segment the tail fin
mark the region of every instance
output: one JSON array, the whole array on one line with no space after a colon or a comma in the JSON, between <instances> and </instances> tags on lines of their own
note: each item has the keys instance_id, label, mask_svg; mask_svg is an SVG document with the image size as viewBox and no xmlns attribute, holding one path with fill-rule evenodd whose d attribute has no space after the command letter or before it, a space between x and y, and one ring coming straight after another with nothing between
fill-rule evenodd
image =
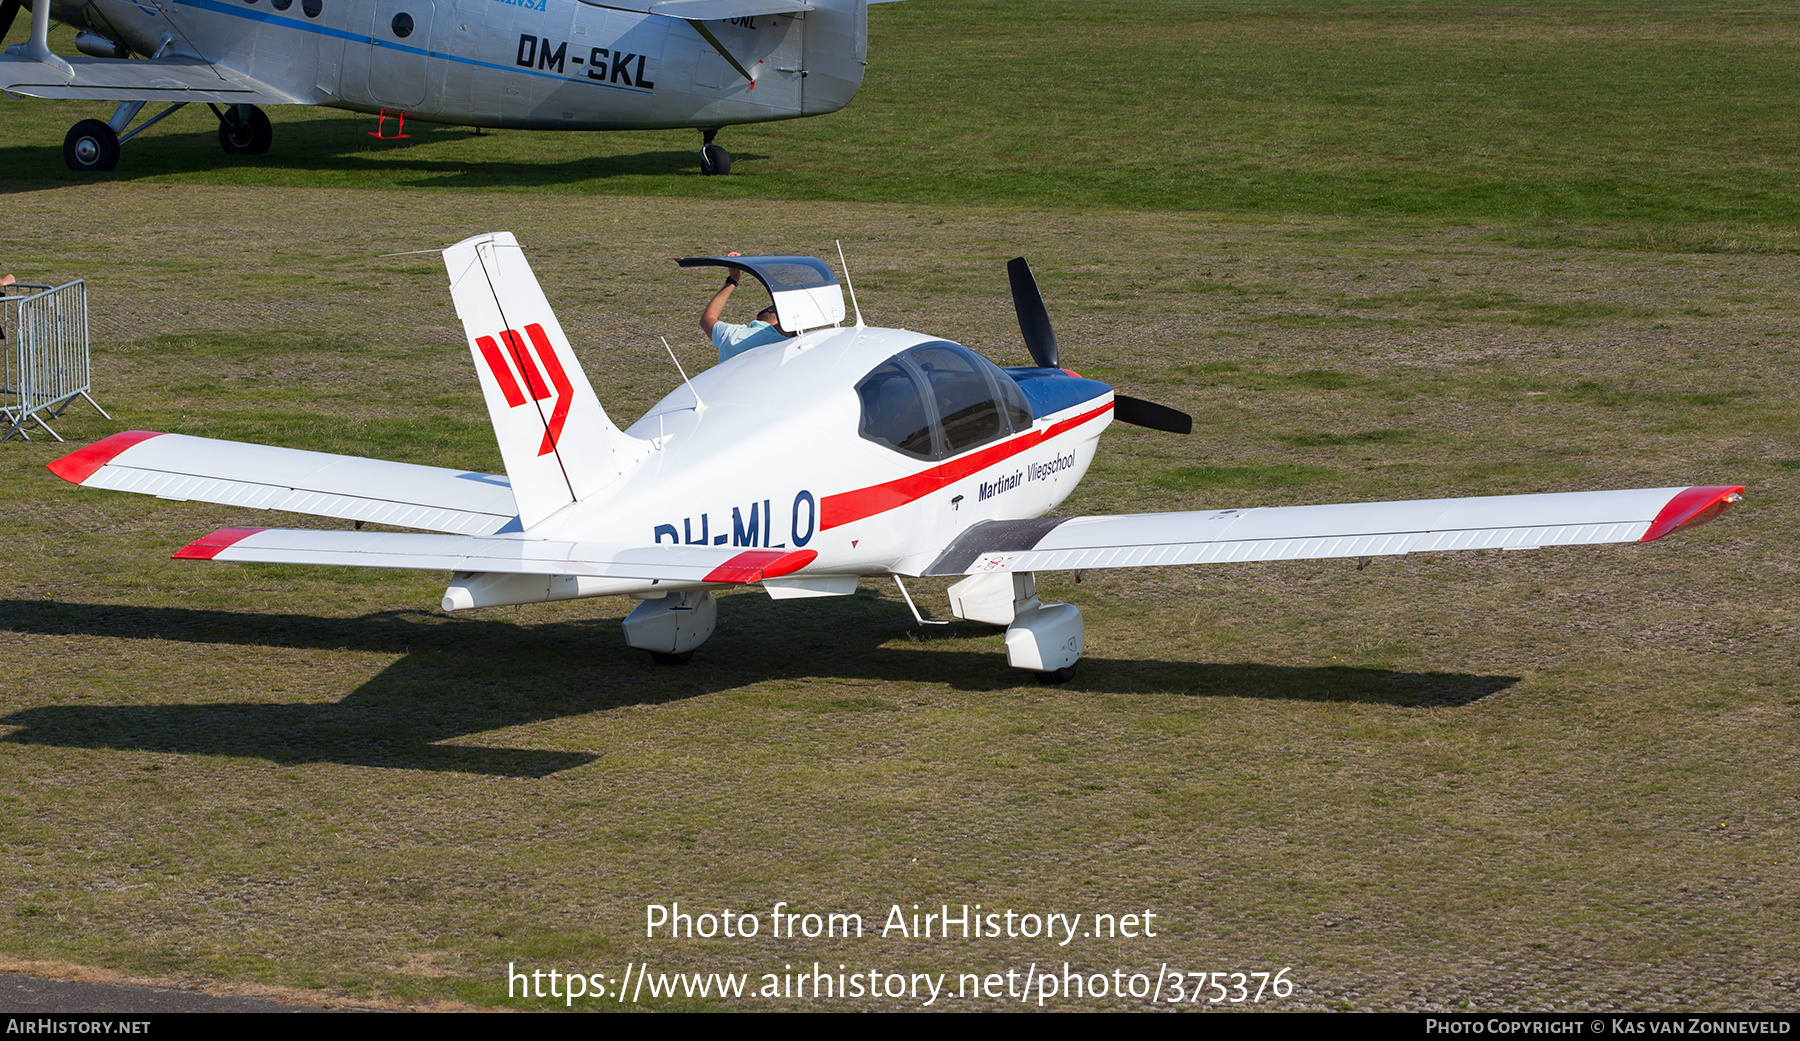
<instances>
[{"instance_id":1,"label":"tail fin","mask_svg":"<svg viewBox=\"0 0 1800 1041\"><path fill-rule=\"evenodd\" d=\"M598 401L513 234L502 232L471 237L443 251L455 306L462 320L520 515L521 526L527 529L569 504L588 497L649 457L650 443L626 435L612 423Z\"/></svg>"},{"instance_id":2,"label":"tail fin","mask_svg":"<svg viewBox=\"0 0 1800 1041\"><path fill-rule=\"evenodd\" d=\"M868 3L864 0L812 0L812 8L804 16L806 78L802 82L802 115L812 115L836 111L846 106L857 93L863 80L868 38Z\"/></svg>"}]
</instances>

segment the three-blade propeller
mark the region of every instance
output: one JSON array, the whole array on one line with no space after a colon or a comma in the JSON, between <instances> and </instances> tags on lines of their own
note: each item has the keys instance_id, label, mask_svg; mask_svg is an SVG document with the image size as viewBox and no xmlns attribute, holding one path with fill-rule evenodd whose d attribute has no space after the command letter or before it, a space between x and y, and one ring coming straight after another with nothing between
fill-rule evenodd
<instances>
[{"instance_id":1,"label":"three-blade propeller","mask_svg":"<svg viewBox=\"0 0 1800 1041\"><path fill-rule=\"evenodd\" d=\"M1042 296L1025 258L1019 257L1008 262L1007 269L1016 313L1025 343L1036 365L1042 368L1059 368L1059 348ZM1114 415L1120 421L1162 431L1183 434L1192 433L1192 420L1190 416L1172 408L1115 392Z\"/></svg>"}]
</instances>

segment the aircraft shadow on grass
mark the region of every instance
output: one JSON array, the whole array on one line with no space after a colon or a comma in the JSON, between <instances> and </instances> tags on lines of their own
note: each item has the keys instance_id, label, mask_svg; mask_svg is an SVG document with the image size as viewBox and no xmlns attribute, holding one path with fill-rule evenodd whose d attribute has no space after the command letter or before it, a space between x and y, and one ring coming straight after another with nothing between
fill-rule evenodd
<instances>
[{"instance_id":1,"label":"aircraft shadow on grass","mask_svg":"<svg viewBox=\"0 0 1800 1041\"><path fill-rule=\"evenodd\" d=\"M218 147L216 129L175 133L152 131L126 145L127 159L110 173L73 173L64 166L59 140L0 146L0 170L8 171L8 184L0 187L0 193L39 189L45 184L85 184L100 181L126 181L186 173L243 173L253 180L259 172L365 174L392 178L409 187L473 188L488 187L546 187L625 176L700 175L698 140L692 149L646 151L628 155L594 156L564 162L520 160L491 161L430 159L427 152L415 152L420 145L464 139L472 133L467 128L408 123L406 141L379 141L367 135L373 120L346 118L301 121L277 125L277 141L271 152L258 156L230 156ZM745 151L733 155L734 167L767 157ZM488 131L492 134L525 134L520 131Z\"/></svg>"},{"instance_id":2,"label":"aircraft shadow on grass","mask_svg":"<svg viewBox=\"0 0 1800 1041\"><path fill-rule=\"evenodd\" d=\"M720 599L720 631L694 661L681 667L656 666L617 639L616 622L560 621L534 625L478 618L447 619L423 612L387 612L352 618L36 601L0 601L0 632L399 654L401 658L339 702L115 705L43 705L0 716L0 726L20 727L0 740L9 743L251 757L287 764L324 762L538 778L595 761L593 753L440 744L445 741L508 727L622 707L665 703L780 678L940 683L966 692L1015 689L1020 677L995 650L945 650L941 645L991 634L988 628L963 623L922 632L877 597L858 595L841 611L798 605L774 614L748 595ZM1517 677L1446 673L1412 673L1344 666L1309 667L1088 658L1065 690L1101 694L1169 694L1369 703L1419 707L1465 705L1514 685Z\"/></svg>"}]
</instances>

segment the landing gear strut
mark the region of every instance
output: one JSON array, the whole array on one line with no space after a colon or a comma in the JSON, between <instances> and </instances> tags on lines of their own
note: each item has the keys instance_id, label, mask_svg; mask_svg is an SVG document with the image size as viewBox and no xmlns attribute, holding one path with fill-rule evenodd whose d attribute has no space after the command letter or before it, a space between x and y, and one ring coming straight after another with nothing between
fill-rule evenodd
<instances>
[{"instance_id":1,"label":"landing gear strut","mask_svg":"<svg viewBox=\"0 0 1800 1041\"><path fill-rule=\"evenodd\" d=\"M703 129L703 146L701 152L701 173L706 176L729 175L731 166L731 157L728 151L722 147L713 143L719 128Z\"/></svg>"},{"instance_id":2,"label":"landing gear strut","mask_svg":"<svg viewBox=\"0 0 1800 1041\"><path fill-rule=\"evenodd\" d=\"M967 577L948 588L952 612L958 618L1006 627L1005 644L1009 666L1034 673L1040 684L1058 684L1070 681L1084 649L1084 627L1079 610L1070 604L1041 602L1036 594L1035 575L1030 572L989 572Z\"/></svg>"},{"instance_id":3,"label":"landing gear strut","mask_svg":"<svg viewBox=\"0 0 1800 1041\"><path fill-rule=\"evenodd\" d=\"M220 122L219 138L222 149L228 154L239 155L265 154L272 144L272 127L266 114L257 106L245 104L231 105L223 111L208 103Z\"/></svg>"},{"instance_id":4,"label":"landing gear strut","mask_svg":"<svg viewBox=\"0 0 1800 1041\"><path fill-rule=\"evenodd\" d=\"M64 152L66 166L77 172L100 172L114 170L120 157L121 146L145 130L185 106L186 102L177 102L131 129L126 129L144 107L144 101L120 102L109 121L83 120L72 127L65 139Z\"/></svg>"},{"instance_id":5,"label":"landing gear strut","mask_svg":"<svg viewBox=\"0 0 1800 1041\"><path fill-rule=\"evenodd\" d=\"M693 651L711 635L715 627L717 612L716 599L710 591L690 590L683 592L672 592L656 599L644 599L623 621L626 645L650 652L653 661L661 665L683 664L692 657Z\"/></svg>"}]
</instances>

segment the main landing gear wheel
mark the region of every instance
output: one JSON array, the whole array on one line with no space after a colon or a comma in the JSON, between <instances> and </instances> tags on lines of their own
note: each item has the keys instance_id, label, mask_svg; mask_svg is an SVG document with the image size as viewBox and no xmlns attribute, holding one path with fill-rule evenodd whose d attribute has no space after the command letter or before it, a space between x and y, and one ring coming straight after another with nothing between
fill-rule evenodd
<instances>
[{"instance_id":1,"label":"main landing gear wheel","mask_svg":"<svg viewBox=\"0 0 1800 1041\"><path fill-rule=\"evenodd\" d=\"M1043 685L1055 685L1069 682L1075 676L1075 666L1073 664L1055 670L1046 672L1039 672L1035 674L1038 682Z\"/></svg>"},{"instance_id":2,"label":"main landing gear wheel","mask_svg":"<svg viewBox=\"0 0 1800 1041\"><path fill-rule=\"evenodd\" d=\"M650 655L654 663L660 665L675 665L687 663L693 656L693 651L674 653L651 651Z\"/></svg>"},{"instance_id":3,"label":"main landing gear wheel","mask_svg":"<svg viewBox=\"0 0 1800 1041\"><path fill-rule=\"evenodd\" d=\"M703 145L701 156L701 172L706 176L723 175L729 175L731 167L731 157L728 151L721 146L710 143Z\"/></svg>"},{"instance_id":4,"label":"main landing gear wheel","mask_svg":"<svg viewBox=\"0 0 1800 1041\"><path fill-rule=\"evenodd\" d=\"M272 143L272 127L267 116L259 107L252 105L233 105L220 114L219 140L222 148L226 153L236 155L250 155L267 153Z\"/></svg>"},{"instance_id":5,"label":"main landing gear wheel","mask_svg":"<svg viewBox=\"0 0 1800 1041\"><path fill-rule=\"evenodd\" d=\"M65 138L64 149L65 162L70 170L78 172L101 172L115 169L120 157L120 143L117 135L105 121L88 119L79 122L72 127Z\"/></svg>"}]
</instances>

